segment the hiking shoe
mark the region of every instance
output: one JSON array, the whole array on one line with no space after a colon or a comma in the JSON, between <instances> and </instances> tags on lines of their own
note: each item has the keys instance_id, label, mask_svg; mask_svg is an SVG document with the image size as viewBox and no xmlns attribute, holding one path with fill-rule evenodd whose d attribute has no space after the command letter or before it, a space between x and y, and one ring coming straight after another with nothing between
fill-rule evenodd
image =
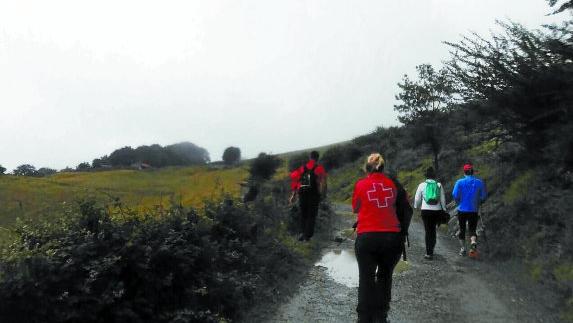
<instances>
[{"instance_id":1,"label":"hiking shoe","mask_svg":"<svg viewBox=\"0 0 573 323\"><path fill-rule=\"evenodd\" d=\"M466 254L466 250L465 248L461 248L459 254L461 256L465 256Z\"/></svg>"},{"instance_id":2,"label":"hiking shoe","mask_svg":"<svg viewBox=\"0 0 573 323\"><path fill-rule=\"evenodd\" d=\"M425 256L424 254L424 259L431 260L433 259L433 255L426 254Z\"/></svg>"}]
</instances>

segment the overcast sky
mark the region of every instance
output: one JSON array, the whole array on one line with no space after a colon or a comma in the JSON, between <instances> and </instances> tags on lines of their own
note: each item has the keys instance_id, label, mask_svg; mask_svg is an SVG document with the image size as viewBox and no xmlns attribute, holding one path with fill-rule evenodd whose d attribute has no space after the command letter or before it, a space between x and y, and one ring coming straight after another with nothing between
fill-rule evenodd
<instances>
[{"instance_id":1,"label":"overcast sky","mask_svg":"<svg viewBox=\"0 0 573 323\"><path fill-rule=\"evenodd\" d=\"M441 41L454 41L471 30L486 35L495 27L495 19L510 18L529 27L536 27L555 18L545 16L549 11L545 0L409 0L391 1L319 0L147 1L0 1L0 164L11 170L22 163L60 169L107 154L120 147L159 143L164 145L188 140L207 149L213 160L220 160L223 150L231 145L241 148L244 157L251 157L261 152L277 153L343 141L371 131L378 126L397 125L393 104L398 82L404 73L411 74L418 63L438 64L447 57L447 48Z\"/></svg>"}]
</instances>

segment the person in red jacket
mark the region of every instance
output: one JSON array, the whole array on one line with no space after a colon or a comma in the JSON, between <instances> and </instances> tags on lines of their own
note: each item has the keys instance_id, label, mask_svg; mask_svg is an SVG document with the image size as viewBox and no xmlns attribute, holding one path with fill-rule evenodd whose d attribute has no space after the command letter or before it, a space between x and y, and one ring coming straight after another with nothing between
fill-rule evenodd
<instances>
[{"instance_id":1,"label":"person in red jacket","mask_svg":"<svg viewBox=\"0 0 573 323\"><path fill-rule=\"evenodd\" d=\"M309 157L309 161L304 165L295 170L290 174L291 182L292 194L289 200L291 205L298 196L301 215L301 233L299 237L299 241L309 241L313 235L319 204L322 198L324 198L326 191L326 172L323 166L318 164L319 154L317 151L312 151Z\"/></svg>"},{"instance_id":2,"label":"person in red jacket","mask_svg":"<svg viewBox=\"0 0 573 323\"><path fill-rule=\"evenodd\" d=\"M404 242L400 223L398 219L396 203L398 198L406 198L401 187L391 179L383 173L384 167L384 159L380 154L376 153L369 156L365 165L367 176L356 183L352 199L352 206L354 213L357 213L357 237L355 243L355 251L358 263L359 271L358 306L357 305L358 322L386 322L391 300L392 276L393 271L401 256Z\"/></svg>"}]
</instances>

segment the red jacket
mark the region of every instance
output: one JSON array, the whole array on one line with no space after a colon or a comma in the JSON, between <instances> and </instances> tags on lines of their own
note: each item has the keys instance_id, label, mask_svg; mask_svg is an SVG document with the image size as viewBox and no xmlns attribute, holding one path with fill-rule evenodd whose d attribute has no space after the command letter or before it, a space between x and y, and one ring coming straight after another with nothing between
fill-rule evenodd
<instances>
[{"instance_id":1,"label":"red jacket","mask_svg":"<svg viewBox=\"0 0 573 323\"><path fill-rule=\"evenodd\" d=\"M400 225L397 217L395 204L398 192L397 188L393 181L382 173L372 173L356 183L352 199L352 204L353 210L358 210L358 218L357 233L372 232L401 232Z\"/></svg>"},{"instance_id":2,"label":"red jacket","mask_svg":"<svg viewBox=\"0 0 573 323\"><path fill-rule=\"evenodd\" d=\"M300 179L304 171L304 165L292 171L290 175L291 181L291 189L294 191L300 189ZM314 171L319 181L319 182L325 179L326 175L326 171L322 165L318 164ZM307 169L312 169L315 165L316 161L310 159L306 165Z\"/></svg>"}]
</instances>

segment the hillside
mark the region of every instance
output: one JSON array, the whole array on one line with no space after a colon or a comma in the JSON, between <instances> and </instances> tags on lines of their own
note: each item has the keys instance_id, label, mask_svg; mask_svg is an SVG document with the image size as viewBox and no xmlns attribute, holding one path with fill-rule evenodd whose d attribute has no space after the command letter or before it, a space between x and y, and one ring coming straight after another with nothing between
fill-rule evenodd
<instances>
[{"instance_id":1,"label":"hillside","mask_svg":"<svg viewBox=\"0 0 573 323\"><path fill-rule=\"evenodd\" d=\"M132 208L139 213L149 210L166 209L173 203L187 207L200 207L204 201L220 196L224 193L237 197L240 192L239 183L248 176L247 167L225 168L211 168L207 166L193 166L191 167L172 167L154 170L116 170L93 172L80 172L60 173L41 178L21 176L0 176L0 206L0 226L8 226L14 223L17 217L24 218L46 217L61 210L63 204L70 203L89 197L102 202L112 203L115 198L119 198L124 207Z\"/></svg>"},{"instance_id":2,"label":"hillside","mask_svg":"<svg viewBox=\"0 0 573 323\"><path fill-rule=\"evenodd\" d=\"M569 20L533 31L513 22L499 22L500 31L491 37L469 34L456 43L446 43L450 54L439 67L421 63L413 76L406 75L399 81L394 108L402 125L381 128L346 142L320 147L321 162L328 171L328 197L320 203L315 236L309 241L298 241L301 218L297 204L289 204L288 172L307 160L308 149L275 155L262 154L233 168L214 165L163 168L142 171L124 170L59 173L44 177L0 176L0 258L0 322L170 322L254 322L248 311L266 310L271 317L284 304L275 321L344 321L353 314L357 288L353 285L342 288L317 262L322 252L353 257L352 224L355 219L348 205L356 181L365 173L360 169L368 153L379 152L385 157L385 172L397 178L412 197L426 170L433 167L451 202L451 191L465 163L472 163L487 187L488 197L481 205L478 234L479 258L459 257L456 233L441 229L436 259L423 259L424 230L420 223L412 224L412 260L396 273L392 320L429 322L470 321L482 322L573 321L573 87L573 21ZM136 154L157 152L161 146L125 147L114 154L118 168L147 160ZM251 184L252 199L240 199L240 181ZM572 0L558 10L571 10ZM300 285L300 292L288 300Z\"/></svg>"}]
</instances>

